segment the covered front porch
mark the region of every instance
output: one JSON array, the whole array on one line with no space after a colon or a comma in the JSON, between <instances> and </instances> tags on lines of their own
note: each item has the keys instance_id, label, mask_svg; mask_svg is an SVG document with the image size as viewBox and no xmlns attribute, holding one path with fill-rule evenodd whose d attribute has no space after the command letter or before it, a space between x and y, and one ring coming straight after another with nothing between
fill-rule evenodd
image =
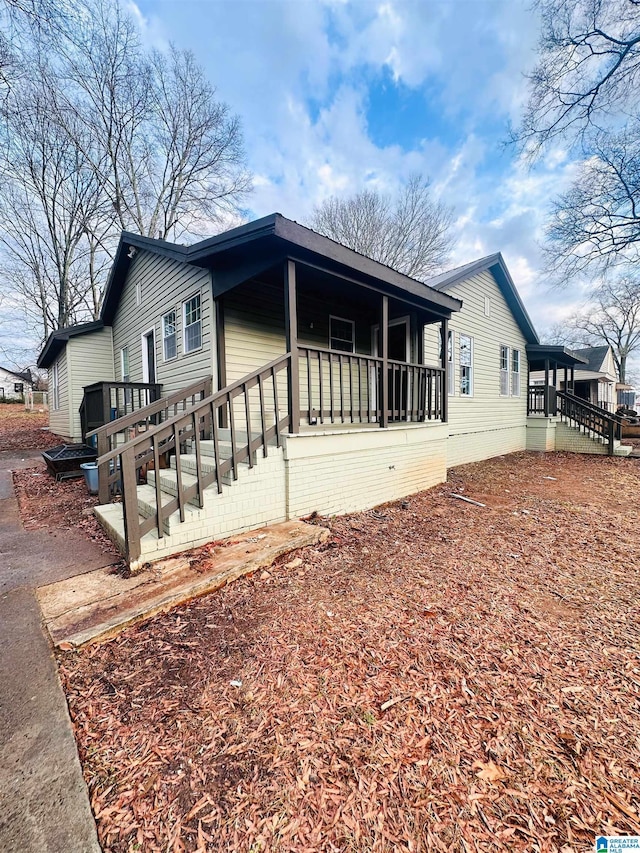
<instances>
[{"instance_id":1,"label":"covered front porch","mask_svg":"<svg viewBox=\"0 0 640 853\"><path fill-rule=\"evenodd\" d=\"M292 356L286 377L281 377L279 389L286 396L290 434L325 428L361 426L387 428L390 424L447 421L447 359L442 357L438 364L424 364L424 330L427 325L438 324L441 340L446 340L451 307L437 293L422 285L422 295L390 293L370 283L302 261L289 258L215 296L218 380L221 389L247 375L248 368L258 369L269 359L280 354ZM251 410L257 410L256 401L251 401Z\"/></svg>"}]
</instances>

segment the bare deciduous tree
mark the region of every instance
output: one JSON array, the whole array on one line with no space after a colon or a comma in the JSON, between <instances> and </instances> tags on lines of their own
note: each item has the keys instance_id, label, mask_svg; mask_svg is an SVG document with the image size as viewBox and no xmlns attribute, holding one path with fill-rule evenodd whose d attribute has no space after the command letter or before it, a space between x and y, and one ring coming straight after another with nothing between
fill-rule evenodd
<instances>
[{"instance_id":1,"label":"bare deciduous tree","mask_svg":"<svg viewBox=\"0 0 640 853\"><path fill-rule=\"evenodd\" d=\"M135 25L118 1L86 0L84 5L75 4L73 17L65 28L30 28L23 33L19 56L25 73L16 75L4 100L0 163L0 226L2 287L40 319L42 337L54 329L98 315L108 265L122 228L150 236L177 239L214 231L226 214L236 213L250 187L239 120L219 99L191 54L172 48L166 53L145 51Z\"/></svg>"},{"instance_id":2,"label":"bare deciduous tree","mask_svg":"<svg viewBox=\"0 0 640 853\"><path fill-rule=\"evenodd\" d=\"M640 123L616 135L601 133L592 143L592 155L581 164L577 175L569 189L552 203L551 217L546 231L547 243L545 249L549 268L555 271L556 277L570 278L593 267L606 268L613 265L637 261L640 253Z\"/></svg>"},{"instance_id":3,"label":"bare deciduous tree","mask_svg":"<svg viewBox=\"0 0 640 853\"><path fill-rule=\"evenodd\" d=\"M529 77L530 96L521 125L513 134L513 139L534 157L547 142L561 137L566 142L584 141L592 129L600 130L618 116L638 115L638 98L640 91L640 4L635 0L538 0L534 5L541 17L541 33L538 50L539 62Z\"/></svg>"},{"instance_id":4,"label":"bare deciduous tree","mask_svg":"<svg viewBox=\"0 0 640 853\"><path fill-rule=\"evenodd\" d=\"M617 375L620 382L625 382L627 377L627 364L629 357L640 350L640 280L624 276L600 284L593 292L589 304L569 318L562 324L556 324L545 336L546 343L563 343L571 347L609 345L612 349Z\"/></svg>"},{"instance_id":5,"label":"bare deciduous tree","mask_svg":"<svg viewBox=\"0 0 640 853\"><path fill-rule=\"evenodd\" d=\"M94 15L76 28L63 47L67 62L65 71L72 86L62 89L60 115L65 126L70 118L69 137L77 145L75 130L80 122L92 143L84 152L112 203L121 228L164 239L211 232L227 213L236 213L252 183L245 167L240 121L224 103L217 100L213 86L209 83L191 53L171 47L166 55L156 50L145 56L135 24L117 4L96 0Z\"/></svg>"},{"instance_id":6,"label":"bare deciduous tree","mask_svg":"<svg viewBox=\"0 0 640 853\"><path fill-rule=\"evenodd\" d=\"M375 190L364 190L348 198L332 197L314 210L309 223L313 229L361 253L414 278L425 279L445 266L454 243L450 228L452 220L451 210L432 198L429 181L420 175L414 175L408 181L395 200Z\"/></svg>"}]
</instances>

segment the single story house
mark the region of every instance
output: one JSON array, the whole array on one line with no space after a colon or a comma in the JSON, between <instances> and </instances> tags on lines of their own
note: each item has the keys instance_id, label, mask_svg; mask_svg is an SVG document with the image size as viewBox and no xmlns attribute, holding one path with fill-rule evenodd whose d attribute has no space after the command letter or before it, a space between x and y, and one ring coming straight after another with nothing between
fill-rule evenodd
<instances>
[{"instance_id":1,"label":"single story house","mask_svg":"<svg viewBox=\"0 0 640 853\"><path fill-rule=\"evenodd\" d=\"M20 371L14 371L0 366L0 400L22 399L26 391L33 388L33 378L30 370Z\"/></svg>"},{"instance_id":2,"label":"single story house","mask_svg":"<svg viewBox=\"0 0 640 853\"><path fill-rule=\"evenodd\" d=\"M446 479L447 467L529 447L553 450L555 411L530 411L528 388L529 352L535 360L550 356L541 345L501 255L493 255L423 282L411 279L276 213L187 247L123 232L106 288L100 319L51 334L37 364L49 371L51 429L68 438L96 440L99 454L101 502L97 514L134 566L221 536L312 513L333 514L363 509L422 490ZM112 488L121 490L123 503L108 504ZM543 448L539 428L529 428L533 420L545 422ZM567 351L562 356L571 366L581 361Z\"/></svg>"},{"instance_id":3,"label":"single story house","mask_svg":"<svg viewBox=\"0 0 640 853\"><path fill-rule=\"evenodd\" d=\"M604 346L573 349L573 353L580 358L580 362L575 365L573 380L573 393L578 397L590 403L613 413L618 408L616 387L617 381L615 364L611 347L605 344ZM555 383L558 390L567 391L568 381L561 372L556 372ZM545 381L543 371L536 371L531 373L531 384L536 385L542 385Z\"/></svg>"}]
</instances>

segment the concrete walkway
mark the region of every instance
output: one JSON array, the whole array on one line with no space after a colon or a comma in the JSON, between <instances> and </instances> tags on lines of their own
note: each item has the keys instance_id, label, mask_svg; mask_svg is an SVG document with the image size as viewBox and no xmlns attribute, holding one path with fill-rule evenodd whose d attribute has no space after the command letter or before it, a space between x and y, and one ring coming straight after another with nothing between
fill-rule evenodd
<instances>
[{"instance_id":1,"label":"concrete walkway","mask_svg":"<svg viewBox=\"0 0 640 853\"><path fill-rule=\"evenodd\" d=\"M79 761L64 694L61 687L51 646L43 630L41 614L34 592L36 587L111 564L114 559L74 530L25 531L21 526L10 471L43 463L38 452L17 453L0 451L0 850L14 853L99 853L100 848Z\"/></svg>"}]
</instances>

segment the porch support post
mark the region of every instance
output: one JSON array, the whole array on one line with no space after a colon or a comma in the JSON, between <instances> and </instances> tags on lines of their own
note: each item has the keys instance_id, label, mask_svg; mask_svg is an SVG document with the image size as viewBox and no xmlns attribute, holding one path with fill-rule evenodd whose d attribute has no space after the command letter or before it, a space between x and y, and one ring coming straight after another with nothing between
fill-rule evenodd
<instances>
[{"instance_id":1,"label":"porch support post","mask_svg":"<svg viewBox=\"0 0 640 853\"><path fill-rule=\"evenodd\" d=\"M554 361L553 366L553 383L554 388L557 388L557 362Z\"/></svg>"},{"instance_id":2,"label":"porch support post","mask_svg":"<svg viewBox=\"0 0 640 853\"><path fill-rule=\"evenodd\" d=\"M547 357L545 360L545 382L544 405L544 415L549 417L549 360Z\"/></svg>"},{"instance_id":3,"label":"porch support post","mask_svg":"<svg viewBox=\"0 0 640 853\"><path fill-rule=\"evenodd\" d=\"M300 416L299 362L298 349L296 281L296 269L294 260L287 259L285 263L284 278L284 289L286 349L290 356L288 371L288 393L289 427L290 433L295 434L299 433Z\"/></svg>"},{"instance_id":4,"label":"porch support post","mask_svg":"<svg viewBox=\"0 0 640 853\"><path fill-rule=\"evenodd\" d=\"M225 327L224 304L221 297L214 299L215 311L216 356L217 362L217 378L218 386L217 391L223 388L227 385L226 370L226 352ZM228 419L227 406L221 406L219 410L219 426L225 430L228 426Z\"/></svg>"},{"instance_id":5,"label":"porch support post","mask_svg":"<svg viewBox=\"0 0 640 853\"><path fill-rule=\"evenodd\" d=\"M448 319L444 318L441 323L441 363L443 367L443 371L441 375L442 379L441 396L441 419L443 423L448 423L448 373L449 369L448 352Z\"/></svg>"},{"instance_id":6,"label":"porch support post","mask_svg":"<svg viewBox=\"0 0 640 853\"><path fill-rule=\"evenodd\" d=\"M380 321L382 357L381 398L381 428L387 428L389 423L389 390L388 357L389 319L388 296L382 294L381 307L381 321Z\"/></svg>"},{"instance_id":7,"label":"porch support post","mask_svg":"<svg viewBox=\"0 0 640 853\"><path fill-rule=\"evenodd\" d=\"M571 393L575 395L575 368L573 364L571 367Z\"/></svg>"},{"instance_id":8,"label":"porch support post","mask_svg":"<svg viewBox=\"0 0 640 853\"><path fill-rule=\"evenodd\" d=\"M568 392L568 367L566 364L564 367L564 389L563 389L565 393Z\"/></svg>"}]
</instances>

